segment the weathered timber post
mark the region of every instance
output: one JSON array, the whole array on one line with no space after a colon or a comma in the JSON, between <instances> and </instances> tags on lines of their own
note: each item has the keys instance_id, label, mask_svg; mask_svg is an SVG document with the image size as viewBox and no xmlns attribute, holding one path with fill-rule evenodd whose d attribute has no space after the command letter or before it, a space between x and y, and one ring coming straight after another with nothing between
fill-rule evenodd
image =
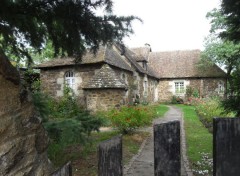
<instances>
[{"instance_id":1,"label":"weathered timber post","mask_svg":"<svg viewBox=\"0 0 240 176\"><path fill-rule=\"evenodd\" d=\"M213 175L216 176L236 176L240 174L240 118L214 118L213 123Z\"/></svg>"},{"instance_id":2,"label":"weathered timber post","mask_svg":"<svg viewBox=\"0 0 240 176\"><path fill-rule=\"evenodd\" d=\"M123 175L122 160L122 136L116 136L109 140L103 142L99 144L98 153L99 158L98 165L98 176L121 176Z\"/></svg>"},{"instance_id":3,"label":"weathered timber post","mask_svg":"<svg viewBox=\"0 0 240 176\"><path fill-rule=\"evenodd\" d=\"M166 122L159 124L155 124L154 127L154 170L155 176L180 176L181 172L181 167L180 146L180 121L176 120L173 121L167 122Z\"/></svg>"},{"instance_id":4,"label":"weathered timber post","mask_svg":"<svg viewBox=\"0 0 240 176\"><path fill-rule=\"evenodd\" d=\"M64 166L57 170L51 175L53 176L72 176L72 166L70 160L69 162L64 165Z\"/></svg>"}]
</instances>

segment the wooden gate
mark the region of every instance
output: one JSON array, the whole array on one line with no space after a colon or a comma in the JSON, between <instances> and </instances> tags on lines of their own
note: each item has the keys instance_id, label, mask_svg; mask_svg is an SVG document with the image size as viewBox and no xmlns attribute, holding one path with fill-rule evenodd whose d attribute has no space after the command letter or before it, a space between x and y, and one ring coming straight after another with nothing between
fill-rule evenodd
<instances>
[{"instance_id":1,"label":"wooden gate","mask_svg":"<svg viewBox=\"0 0 240 176\"><path fill-rule=\"evenodd\" d=\"M215 118L213 121L213 166L214 176L235 176L239 175L240 171L240 125L240 118ZM181 176L181 159L180 130L180 123L178 120L154 125L154 176ZM98 150L99 154L98 175L101 176L123 176L122 153L122 136L116 136L109 140L102 142L99 146ZM56 176L72 176L71 167L71 163L68 163L51 175Z\"/></svg>"}]
</instances>

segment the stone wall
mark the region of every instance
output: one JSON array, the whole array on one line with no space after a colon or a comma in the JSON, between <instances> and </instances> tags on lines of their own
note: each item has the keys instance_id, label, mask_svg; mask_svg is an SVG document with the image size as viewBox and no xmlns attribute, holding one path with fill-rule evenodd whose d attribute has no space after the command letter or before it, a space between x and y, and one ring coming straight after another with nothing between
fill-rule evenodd
<instances>
[{"instance_id":1,"label":"stone wall","mask_svg":"<svg viewBox=\"0 0 240 176\"><path fill-rule=\"evenodd\" d=\"M124 98L124 104L127 104L132 103L133 99L134 92L133 85L133 74L132 72L117 68L113 68L113 69L116 74L116 76L119 76L126 84L128 88L124 95L123 100Z\"/></svg>"},{"instance_id":2,"label":"stone wall","mask_svg":"<svg viewBox=\"0 0 240 176\"><path fill-rule=\"evenodd\" d=\"M133 103L136 98L136 96L137 94L140 98L140 102L148 102L150 103L158 101L157 96L155 96L155 93L157 88L158 82L157 80L147 76L147 75L140 74L137 72L131 72L123 70L116 68L114 68L115 73L122 79L123 79L126 84L127 84L128 88L125 95L125 104L132 103ZM148 89L144 90L144 81L148 82L147 83L147 88Z\"/></svg>"},{"instance_id":3,"label":"stone wall","mask_svg":"<svg viewBox=\"0 0 240 176\"><path fill-rule=\"evenodd\" d=\"M0 116L1 120L0 127L0 175L6 175L11 176L20 175L34 175L39 176L46 175L50 175L51 169L51 165L48 160L46 151L48 144L48 139L45 131L38 116L37 116L32 103L26 91L20 88L19 75L15 74L14 82L5 75L6 73L4 69L10 68L11 72L16 72L15 68L12 67L10 63L5 56L0 56L0 60L5 60L6 63L0 62L0 80L1 84L0 89L0 102L1 106L0 111Z\"/></svg>"},{"instance_id":4,"label":"stone wall","mask_svg":"<svg viewBox=\"0 0 240 176\"><path fill-rule=\"evenodd\" d=\"M123 98L126 92L124 89L87 89L86 91L85 89L87 104L87 109L90 111L96 111L100 110L100 111L104 110L108 110L115 107L118 107L124 104L124 98Z\"/></svg>"},{"instance_id":5,"label":"stone wall","mask_svg":"<svg viewBox=\"0 0 240 176\"><path fill-rule=\"evenodd\" d=\"M198 91L199 95L201 98L208 97L213 95L224 96L224 91L220 91L219 88L219 84L222 84L225 88L226 86L226 79L222 78L197 78L195 79L182 79L180 80L184 80L185 84L187 83L187 86L189 86ZM172 85L173 79L163 79L159 81L158 87L159 93L158 91L159 96L159 100L162 102L169 102L174 94L173 93L174 85L173 83ZM181 98L185 98L184 94ZM175 79L174 79L175 82L177 80Z\"/></svg>"},{"instance_id":6,"label":"stone wall","mask_svg":"<svg viewBox=\"0 0 240 176\"><path fill-rule=\"evenodd\" d=\"M85 66L67 67L61 68L63 67L58 68L43 70L41 70L40 78L41 80L42 90L46 93L55 98L57 98L63 96L64 82L65 73L70 70L74 72L75 74L75 79L74 92L77 97L78 103L83 106L85 106L85 102L86 100L84 92L82 88L84 87L84 86L93 76L101 67L101 65L88 65L90 66Z\"/></svg>"},{"instance_id":7,"label":"stone wall","mask_svg":"<svg viewBox=\"0 0 240 176\"><path fill-rule=\"evenodd\" d=\"M150 76L150 78L148 78L148 95L147 102L152 102L150 103L154 102L157 102L158 100L158 80L154 79L153 80Z\"/></svg>"},{"instance_id":8,"label":"stone wall","mask_svg":"<svg viewBox=\"0 0 240 176\"><path fill-rule=\"evenodd\" d=\"M75 73L75 86L74 91L80 105L86 107L89 99L87 101L86 93L84 89L82 89L86 83L90 80L101 67L103 65L99 64L100 65L88 65L72 67L64 67L44 70L41 70L41 74L42 90L47 93L53 97L57 98L63 96L64 79L65 73L70 70ZM117 68L118 67L112 67L118 77L119 76L127 85L128 89L124 93L121 99L121 104L131 104L135 101L137 96L140 98L140 102L149 102L149 103L158 101L157 87L158 81L146 75ZM147 82L147 86L144 90L144 84L145 80ZM89 95L89 91L87 94Z\"/></svg>"},{"instance_id":9,"label":"stone wall","mask_svg":"<svg viewBox=\"0 0 240 176\"><path fill-rule=\"evenodd\" d=\"M170 88L169 80L160 80L158 85L159 101L163 102L167 102L172 100L171 99L173 95L171 91L170 92L171 86Z\"/></svg>"}]
</instances>

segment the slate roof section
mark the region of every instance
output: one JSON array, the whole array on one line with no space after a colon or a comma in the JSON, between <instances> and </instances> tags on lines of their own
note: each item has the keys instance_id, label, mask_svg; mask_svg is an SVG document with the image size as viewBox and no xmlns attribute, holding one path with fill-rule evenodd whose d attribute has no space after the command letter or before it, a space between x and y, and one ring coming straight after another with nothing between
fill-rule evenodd
<instances>
[{"instance_id":1,"label":"slate roof section","mask_svg":"<svg viewBox=\"0 0 240 176\"><path fill-rule=\"evenodd\" d=\"M209 78L226 77L226 73L216 65L211 66L207 68L204 70L199 69L197 66L200 60L200 55L201 51L199 50L185 50L181 51L176 51L158 52L154 52L150 53L148 65L149 64L157 74L157 75L160 78Z\"/></svg>"},{"instance_id":2,"label":"slate roof section","mask_svg":"<svg viewBox=\"0 0 240 176\"><path fill-rule=\"evenodd\" d=\"M130 65L123 59L121 55L110 46L104 46L106 47L101 46L95 56L92 52L87 52L83 57L81 62L76 64L82 65L86 64L103 63L107 63L113 66L130 71L133 71ZM76 65L75 60L74 58L70 58L67 57L63 58L57 58L52 60L38 65L33 68L39 68L41 69L46 68L51 68L56 67L67 66Z\"/></svg>"},{"instance_id":3,"label":"slate roof section","mask_svg":"<svg viewBox=\"0 0 240 176\"><path fill-rule=\"evenodd\" d=\"M143 69L137 62L138 58L139 59L138 55L126 47L122 47L118 45L115 46L120 50L118 51L122 52L125 56L136 69L138 72L149 75L150 76L155 78L159 78L157 74L156 73L153 68L150 68L152 67L148 65L148 66L147 70ZM123 50L125 51L122 51Z\"/></svg>"},{"instance_id":4,"label":"slate roof section","mask_svg":"<svg viewBox=\"0 0 240 176\"><path fill-rule=\"evenodd\" d=\"M108 88L121 89L127 89L127 86L122 79L121 79L117 76L116 75L112 68L107 64L104 64L102 67L93 77L84 87L84 89L104 89Z\"/></svg>"}]
</instances>

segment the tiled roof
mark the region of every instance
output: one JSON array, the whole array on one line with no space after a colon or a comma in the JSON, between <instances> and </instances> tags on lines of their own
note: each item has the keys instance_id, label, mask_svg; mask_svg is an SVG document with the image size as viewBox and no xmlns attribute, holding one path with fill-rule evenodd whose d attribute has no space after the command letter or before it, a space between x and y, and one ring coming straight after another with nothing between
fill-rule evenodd
<instances>
[{"instance_id":1,"label":"tiled roof","mask_svg":"<svg viewBox=\"0 0 240 176\"><path fill-rule=\"evenodd\" d=\"M131 52L132 50L136 55L137 56L136 59L137 62L142 61L148 61L148 56L150 53L150 48L146 47L141 47L137 48L131 48Z\"/></svg>"},{"instance_id":2,"label":"tiled roof","mask_svg":"<svg viewBox=\"0 0 240 176\"><path fill-rule=\"evenodd\" d=\"M200 60L200 55L201 51L199 50L187 50L183 51L179 51L159 52L154 52L150 53L148 65L149 64L157 74L158 77L163 78L188 78L193 77L197 78L204 77L226 77L226 73L216 65L213 65L203 70L204 69L200 69L197 66Z\"/></svg>"},{"instance_id":3,"label":"tiled roof","mask_svg":"<svg viewBox=\"0 0 240 176\"><path fill-rule=\"evenodd\" d=\"M110 88L114 88L127 89L127 86L122 79L120 79L118 75L117 77L115 73L113 70L108 64L104 64L102 67L93 77L84 87L84 89L93 89Z\"/></svg>"},{"instance_id":4,"label":"tiled roof","mask_svg":"<svg viewBox=\"0 0 240 176\"><path fill-rule=\"evenodd\" d=\"M126 47L121 48L123 47L120 46L119 45L115 46L121 51L120 52L124 52L123 53L131 63L136 69L138 71L141 73L146 74L152 77L157 78L158 78L158 76L154 70L154 69L150 67L152 66L148 66L147 70L146 70L140 66L137 62L137 61L139 58L137 54ZM120 50L125 50L123 51Z\"/></svg>"},{"instance_id":5,"label":"tiled roof","mask_svg":"<svg viewBox=\"0 0 240 176\"><path fill-rule=\"evenodd\" d=\"M38 65L34 68L47 68L64 66L68 66L78 64L84 64L103 63L103 62L117 67L120 68L131 71L133 71L129 64L121 57L121 56L118 52L113 49L114 48L110 46L106 46L104 47L100 47L95 56L92 52L87 52L83 57L81 62L79 63L75 63L75 59L66 57L64 58L57 58L47 62Z\"/></svg>"}]
</instances>

